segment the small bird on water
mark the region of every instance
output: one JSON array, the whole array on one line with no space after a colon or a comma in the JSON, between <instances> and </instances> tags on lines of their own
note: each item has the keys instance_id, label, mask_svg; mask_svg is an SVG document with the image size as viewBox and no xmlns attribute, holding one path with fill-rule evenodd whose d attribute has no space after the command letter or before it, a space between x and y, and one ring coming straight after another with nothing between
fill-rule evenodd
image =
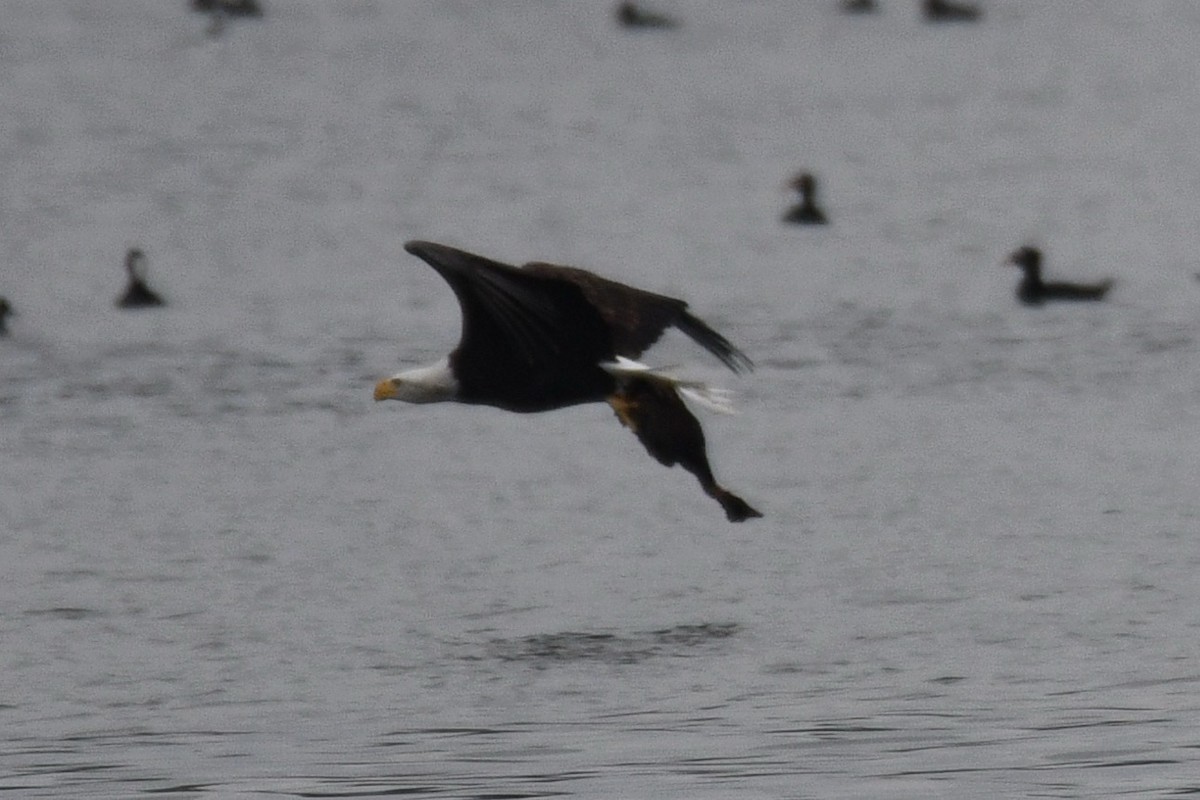
<instances>
[{"instance_id":1,"label":"small bird on water","mask_svg":"<svg viewBox=\"0 0 1200 800\"><path fill-rule=\"evenodd\" d=\"M263 17L262 6L255 0L192 0L191 5L192 10L204 13L219 13L237 17Z\"/></svg>"},{"instance_id":2,"label":"small bird on water","mask_svg":"<svg viewBox=\"0 0 1200 800\"><path fill-rule=\"evenodd\" d=\"M1042 252L1034 246L1024 246L1011 253L1006 262L1022 269L1024 274L1016 293L1018 300L1026 305L1037 306L1049 301L1102 301L1115 282L1111 278L1094 284L1084 284L1064 282L1045 282L1041 275Z\"/></svg>"},{"instance_id":3,"label":"small bird on water","mask_svg":"<svg viewBox=\"0 0 1200 800\"><path fill-rule=\"evenodd\" d=\"M875 0L842 0L841 7L842 11L848 13L873 13L878 10Z\"/></svg>"},{"instance_id":4,"label":"small bird on water","mask_svg":"<svg viewBox=\"0 0 1200 800\"><path fill-rule=\"evenodd\" d=\"M789 186L799 192L801 196L800 202L793 206L783 217L783 221L794 224L813 225L823 225L828 223L828 219L825 213L818 205L816 201L816 182L814 177L811 173L803 172L793 178Z\"/></svg>"},{"instance_id":5,"label":"small bird on water","mask_svg":"<svg viewBox=\"0 0 1200 800\"><path fill-rule=\"evenodd\" d=\"M966 22L978 20L982 15L981 10L976 6L951 2L951 0L924 0L922 7L923 14L926 21L935 22Z\"/></svg>"},{"instance_id":6,"label":"small bird on water","mask_svg":"<svg viewBox=\"0 0 1200 800\"><path fill-rule=\"evenodd\" d=\"M161 306L165 304L163 299L147 285L145 276L147 261L146 256L140 248L130 248L127 253L125 261L125 267L128 274L129 282L124 293L116 302L117 306L124 309L131 309Z\"/></svg>"},{"instance_id":7,"label":"small bird on water","mask_svg":"<svg viewBox=\"0 0 1200 800\"><path fill-rule=\"evenodd\" d=\"M245 19L261 18L263 14L262 8L256 0L192 0L190 6L195 11L210 14L210 24L206 32L211 37L218 37L224 32L226 19L240 18Z\"/></svg>"},{"instance_id":8,"label":"small bird on water","mask_svg":"<svg viewBox=\"0 0 1200 800\"><path fill-rule=\"evenodd\" d=\"M664 15L643 9L632 2L621 2L617 7L615 14L620 25L627 28L672 28L677 26L677 22L673 19Z\"/></svg>"},{"instance_id":9,"label":"small bird on water","mask_svg":"<svg viewBox=\"0 0 1200 800\"><path fill-rule=\"evenodd\" d=\"M15 313L12 307L6 297L0 296L0 336L7 335L8 331L7 324L7 317Z\"/></svg>"}]
</instances>

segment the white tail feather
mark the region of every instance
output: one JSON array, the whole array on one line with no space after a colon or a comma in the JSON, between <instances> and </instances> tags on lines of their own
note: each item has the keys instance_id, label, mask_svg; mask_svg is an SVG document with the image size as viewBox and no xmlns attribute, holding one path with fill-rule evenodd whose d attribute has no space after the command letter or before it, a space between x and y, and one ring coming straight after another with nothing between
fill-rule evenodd
<instances>
[{"instance_id":1,"label":"white tail feather","mask_svg":"<svg viewBox=\"0 0 1200 800\"><path fill-rule=\"evenodd\" d=\"M738 414L737 410L733 404L733 391L719 387L711 387L703 384L694 383L690 384L675 384L681 396L712 412L731 415Z\"/></svg>"},{"instance_id":2,"label":"white tail feather","mask_svg":"<svg viewBox=\"0 0 1200 800\"><path fill-rule=\"evenodd\" d=\"M669 373L667 368L655 368L628 358L618 355L615 362L604 362L599 365L619 379L623 376L634 376L658 381L672 387L683 397L712 412L732 415L738 413L733 403L735 393L725 388L710 386L700 381L680 378Z\"/></svg>"}]
</instances>

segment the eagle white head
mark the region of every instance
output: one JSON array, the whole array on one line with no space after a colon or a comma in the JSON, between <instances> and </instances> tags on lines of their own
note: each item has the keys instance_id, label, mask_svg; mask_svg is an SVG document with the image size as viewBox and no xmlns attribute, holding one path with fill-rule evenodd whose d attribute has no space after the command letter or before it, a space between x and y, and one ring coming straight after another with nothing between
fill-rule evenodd
<instances>
[{"instance_id":1,"label":"eagle white head","mask_svg":"<svg viewBox=\"0 0 1200 800\"><path fill-rule=\"evenodd\" d=\"M448 358L445 357L434 363L426 366L406 370L379 381L374 388L374 400L379 401L389 399L412 403L427 403L451 401L456 399L459 384L450 367Z\"/></svg>"}]
</instances>

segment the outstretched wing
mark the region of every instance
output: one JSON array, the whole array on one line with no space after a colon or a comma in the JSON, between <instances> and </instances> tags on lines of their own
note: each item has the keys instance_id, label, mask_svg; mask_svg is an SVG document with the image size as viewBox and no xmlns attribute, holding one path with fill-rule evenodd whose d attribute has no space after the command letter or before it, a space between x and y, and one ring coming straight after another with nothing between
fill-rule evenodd
<instances>
[{"instance_id":1,"label":"outstretched wing","mask_svg":"<svg viewBox=\"0 0 1200 800\"><path fill-rule=\"evenodd\" d=\"M718 333L701 320L689 313L687 303L681 300L628 286L577 268L540 262L525 264L521 272L568 282L579 289L607 325L616 354L636 358L657 341L668 327L674 326L705 348L735 372L749 371L754 366L749 358Z\"/></svg>"},{"instance_id":2,"label":"outstretched wing","mask_svg":"<svg viewBox=\"0 0 1200 800\"><path fill-rule=\"evenodd\" d=\"M581 376L595 376L598 362L613 359L613 346L605 323L577 286L569 282L525 272L512 266L440 244L410 240L404 249L426 261L447 281L457 297L462 313L461 339L451 358L466 398L521 410L541 410L532 406L545 401L543 408L600 397L576 397L571 394L595 391ZM499 391L521 393L521 397L494 396Z\"/></svg>"},{"instance_id":3,"label":"outstretched wing","mask_svg":"<svg viewBox=\"0 0 1200 800\"><path fill-rule=\"evenodd\" d=\"M742 499L717 483L707 459L705 438L699 422L687 408L669 379L663 379L651 373L636 376L624 376L618 380L618 391L608 399L622 424L631 429L653 457L667 467L678 464L697 478L705 492L719 502L730 521L737 522L763 516Z\"/></svg>"}]
</instances>

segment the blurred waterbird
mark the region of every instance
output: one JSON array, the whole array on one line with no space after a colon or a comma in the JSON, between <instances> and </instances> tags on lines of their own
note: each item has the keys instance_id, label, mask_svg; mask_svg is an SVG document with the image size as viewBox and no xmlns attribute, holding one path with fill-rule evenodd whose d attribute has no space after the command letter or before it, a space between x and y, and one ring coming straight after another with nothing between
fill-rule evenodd
<instances>
[{"instance_id":1,"label":"blurred waterbird","mask_svg":"<svg viewBox=\"0 0 1200 800\"><path fill-rule=\"evenodd\" d=\"M1048 301L1102 301L1115 282L1109 279L1093 284L1083 284L1063 282L1045 282L1041 275L1041 267L1042 253L1037 247L1024 246L1011 253L1006 263L1020 267L1024 274L1016 292L1017 298L1026 305L1040 305Z\"/></svg>"},{"instance_id":2,"label":"blurred waterbird","mask_svg":"<svg viewBox=\"0 0 1200 800\"><path fill-rule=\"evenodd\" d=\"M634 2L622 2L618 5L615 13L619 24L628 28L670 28L678 26L674 19L661 14L641 9Z\"/></svg>"},{"instance_id":3,"label":"blurred waterbird","mask_svg":"<svg viewBox=\"0 0 1200 800\"><path fill-rule=\"evenodd\" d=\"M961 22L974 21L982 17L982 11L976 6L952 2L948 0L923 0L922 11L924 18L931 22Z\"/></svg>"},{"instance_id":4,"label":"blurred waterbird","mask_svg":"<svg viewBox=\"0 0 1200 800\"><path fill-rule=\"evenodd\" d=\"M872 13L878 10L875 0L842 0L840 7L842 11L849 13Z\"/></svg>"},{"instance_id":5,"label":"blurred waterbird","mask_svg":"<svg viewBox=\"0 0 1200 800\"><path fill-rule=\"evenodd\" d=\"M799 192L801 196L800 202L793 206L783 217L784 221L792 224L821 225L827 224L828 220L826 214L818 205L816 201L816 182L814 177L811 173L805 172L797 175L790 181L789 186Z\"/></svg>"},{"instance_id":6,"label":"blurred waterbird","mask_svg":"<svg viewBox=\"0 0 1200 800\"><path fill-rule=\"evenodd\" d=\"M130 309L153 307L164 305L164 300L147 285L146 280L147 259L143 251L138 248L130 248L126 254L125 265L128 276L128 284L126 290L116 303L119 308Z\"/></svg>"}]
</instances>

